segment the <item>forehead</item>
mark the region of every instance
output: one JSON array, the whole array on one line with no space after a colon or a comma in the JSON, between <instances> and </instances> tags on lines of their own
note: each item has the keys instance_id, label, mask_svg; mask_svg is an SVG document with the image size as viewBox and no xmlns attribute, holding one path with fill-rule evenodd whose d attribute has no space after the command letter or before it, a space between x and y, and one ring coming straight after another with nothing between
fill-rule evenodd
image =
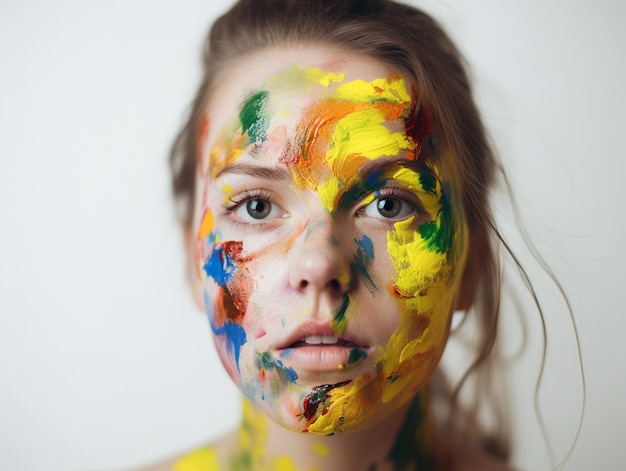
<instances>
[{"instance_id":1,"label":"forehead","mask_svg":"<svg viewBox=\"0 0 626 471\"><path fill-rule=\"evenodd\" d=\"M217 131L236 116L244 102L256 91L264 87L271 78L284 71L295 66L301 69L315 68L328 73L341 74L343 83L358 80L371 81L393 75L403 75L390 66L373 58L324 46L300 46L298 47L285 47L265 49L235 61L221 73L211 94L207 111L211 121L211 129ZM303 95L303 88L295 86L287 80L271 82L272 93L289 94L297 101L297 95ZM405 83L410 87L410 81Z\"/></svg>"}]
</instances>

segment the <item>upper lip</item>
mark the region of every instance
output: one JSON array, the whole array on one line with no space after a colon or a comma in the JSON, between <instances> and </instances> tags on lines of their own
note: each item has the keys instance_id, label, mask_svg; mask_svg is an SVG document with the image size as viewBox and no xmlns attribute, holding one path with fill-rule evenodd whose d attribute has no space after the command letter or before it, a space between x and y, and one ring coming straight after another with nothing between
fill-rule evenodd
<instances>
[{"instance_id":1,"label":"upper lip","mask_svg":"<svg viewBox=\"0 0 626 471\"><path fill-rule=\"evenodd\" d=\"M333 331L328 322L322 322L310 320L304 322L296 327L284 340L278 344L277 349L285 349L295 346L298 342L303 341L306 337L315 336L323 337L326 336L330 336L338 338L340 344L346 344L350 346L362 348L368 348L365 344L357 338L347 333L340 335Z\"/></svg>"}]
</instances>

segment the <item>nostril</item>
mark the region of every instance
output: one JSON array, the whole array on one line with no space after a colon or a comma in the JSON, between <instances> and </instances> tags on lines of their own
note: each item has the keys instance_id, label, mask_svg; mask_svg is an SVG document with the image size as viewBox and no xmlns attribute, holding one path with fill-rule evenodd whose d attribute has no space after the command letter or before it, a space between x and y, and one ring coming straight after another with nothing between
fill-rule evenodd
<instances>
[{"instance_id":1,"label":"nostril","mask_svg":"<svg viewBox=\"0 0 626 471\"><path fill-rule=\"evenodd\" d=\"M330 287L335 291L337 291L341 289L341 287L339 281L335 279L331 279L329 283Z\"/></svg>"},{"instance_id":2,"label":"nostril","mask_svg":"<svg viewBox=\"0 0 626 471\"><path fill-rule=\"evenodd\" d=\"M306 280L301 280L300 283L300 289L303 289L307 287L308 285L308 281Z\"/></svg>"}]
</instances>

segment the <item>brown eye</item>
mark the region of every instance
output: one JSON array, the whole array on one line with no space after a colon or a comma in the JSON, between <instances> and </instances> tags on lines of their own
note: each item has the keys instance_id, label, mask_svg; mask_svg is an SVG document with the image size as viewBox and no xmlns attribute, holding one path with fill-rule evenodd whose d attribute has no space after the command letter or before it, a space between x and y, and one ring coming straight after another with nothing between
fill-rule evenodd
<instances>
[{"instance_id":1,"label":"brown eye","mask_svg":"<svg viewBox=\"0 0 626 471\"><path fill-rule=\"evenodd\" d=\"M377 209L380 215L386 218L392 218L397 216L400 212L402 208L402 202L396 199L386 198L378 200L377 205Z\"/></svg>"}]
</instances>

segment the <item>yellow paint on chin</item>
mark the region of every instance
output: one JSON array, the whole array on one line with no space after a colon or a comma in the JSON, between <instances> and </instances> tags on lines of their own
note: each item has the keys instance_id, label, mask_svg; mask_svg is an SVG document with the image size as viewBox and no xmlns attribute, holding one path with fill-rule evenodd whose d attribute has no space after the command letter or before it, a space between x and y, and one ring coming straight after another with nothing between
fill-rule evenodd
<instances>
[{"instance_id":1,"label":"yellow paint on chin","mask_svg":"<svg viewBox=\"0 0 626 471\"><path fill-rule=\"evenodd\" d=\"M368 412L372 405L379 403L382 384L379 380L367 374L355 378L349 385L331 389L325 402L329 405L323 415L319 415L306 429L310 432L323 435L330 435L352 429L368 419Z\"/></svg>"}]
</instances>

